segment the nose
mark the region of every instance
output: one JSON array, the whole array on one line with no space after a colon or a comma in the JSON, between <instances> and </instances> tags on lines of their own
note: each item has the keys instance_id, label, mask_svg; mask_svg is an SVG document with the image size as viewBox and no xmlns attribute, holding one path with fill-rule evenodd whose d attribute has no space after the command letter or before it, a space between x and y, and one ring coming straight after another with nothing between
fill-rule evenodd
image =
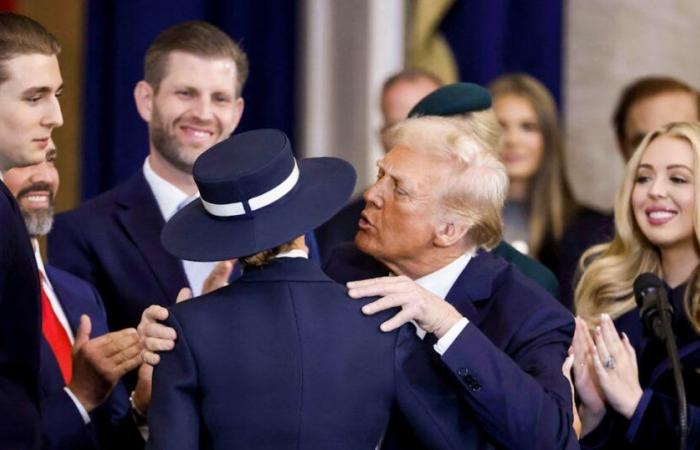
<instances>
[{"instance_id":1,"label":"nose","mask_svg":"<svg viewBox=\"0 0 700 450\"><path fill-rule=\"evenodd\" d=\"M667 188L665 180L661 177L656 177L653 181L651 185L648 193L651 198L662 198L666 197L667 193Z\"/></svg>"},{"instance_id":2,"label":"nose","mask_svg":"<svg viewBox=\"0 0 700 450\"><path fill-rule=\"evenodd\" d=\"M511 128L513 127L503 126L502 140L502 144L504 148L509 148L515 145L517 139L516 132Z\"/></svg>"},{"instance_id":3,"label":"nose","mask_svg":"<svg viewBox=\"0 0 700 450\"><path fill-rule=\"evenodd\" d=\"M63 125L63 118L61 108L58 99L54 96L48 104L42 123L42 125L51 129L59 127Z\"/></svg>"},{"instance_id":4,"label":"nose","mask_svg":"<svg viewBox=\"0 0 700 450\"><path fill-rule=\"evenodd\" d=\"M197 101L193 111L196 117L201 120L206 121L211 119L213 115L211 100L203 96L197 100Z\"/></svg>"},{"instance_id":5,"label":"nose","mask_svg":"<svg viewBox=\"0 0 700 450\"><path fill-rule=\"evenodd\" d=\"M364 192L363 197L367 206L372 205L377 208L381 208L383 205L383 198L382 185L381 185L383 178L380 178L371 186Z\"/></svg>"}]
</instances>

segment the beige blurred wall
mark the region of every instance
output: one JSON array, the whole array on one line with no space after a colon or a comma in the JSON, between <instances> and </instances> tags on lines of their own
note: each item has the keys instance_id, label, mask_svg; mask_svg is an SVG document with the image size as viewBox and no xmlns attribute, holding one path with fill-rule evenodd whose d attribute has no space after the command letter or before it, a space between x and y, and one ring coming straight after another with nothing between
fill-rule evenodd
<instances>
[{"instance_id":1,"label":"beige blurred wall","mask_svg":"<svg viewBox=\"0 0 700 450\"><path fill-rule=\"evenodd\" d=\"M611 115L621 88L639 76L654 74L674 75L696 87L700 87L700 52L696 51L700 38L700 2L696 0L571 0L566 2L565 85L565 116L569 175L578 198L589 204L602 208L612 207L615 190L621 179L623 164L616 147L611 122Z\"/></svg>"},{"instance_id":2,"label":"beige blurred wall","mask_svg":"<svg viewBox=\"0 0 700 450\"><path fill-rule=\"evenodd\" d=\"M60 42L63 49L59 58L64 84L64 93L60 103L64 118L64 125L53 133L59 153L57 164L61 180L61 185L57 198L56 207L58 211L69 209L78 203L81 177L79 167L81 144L82 93L83 89L82 68L84 41L84 0L16 0L17 12L31 17L43 24Z\"/></svg>"}]
</instances>

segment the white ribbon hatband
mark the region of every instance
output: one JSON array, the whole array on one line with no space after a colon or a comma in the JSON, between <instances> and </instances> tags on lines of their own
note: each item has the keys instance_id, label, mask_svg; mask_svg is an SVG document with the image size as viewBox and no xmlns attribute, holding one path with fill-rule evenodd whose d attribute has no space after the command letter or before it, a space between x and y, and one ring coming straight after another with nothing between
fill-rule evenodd
<instances>
[{"instance_id":1,"label":"white ribbon hatband","mask_svg":"<svg viewBox=\"0 0 700 450\"><path fill-rule=\"evenodd\" d=\"M275 202L291 191L299 180L299 171L295 160L291 174L282 182L277 186L266 192L248 200L248 203L251 211L258 210ZM202 203L205 209L211 214L218 217L228 217L244 215L245 211L243 202L237 202L226 204L218 204L210 203L202 199Z\"/></svg>"}]
</instances>

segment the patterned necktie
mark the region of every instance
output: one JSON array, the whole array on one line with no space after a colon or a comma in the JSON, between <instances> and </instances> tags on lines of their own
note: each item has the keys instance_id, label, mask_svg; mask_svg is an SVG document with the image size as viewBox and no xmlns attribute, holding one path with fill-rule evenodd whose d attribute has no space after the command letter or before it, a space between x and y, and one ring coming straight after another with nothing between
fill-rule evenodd
<instances>
[{"instance_id":1,"label":"patterned necktie","mask_svg":"<svg viewBox=\"0 0 700 450\"><path fill-rule=\"evenodd\" d=\"M59 320L53 308L44 288L44 275L40 271L41 298L42 304L42 331L45 338L52 350L64 379L66 386L70 383L72 372L72 347L67 332Z\"/></svg>"}]
</instances>

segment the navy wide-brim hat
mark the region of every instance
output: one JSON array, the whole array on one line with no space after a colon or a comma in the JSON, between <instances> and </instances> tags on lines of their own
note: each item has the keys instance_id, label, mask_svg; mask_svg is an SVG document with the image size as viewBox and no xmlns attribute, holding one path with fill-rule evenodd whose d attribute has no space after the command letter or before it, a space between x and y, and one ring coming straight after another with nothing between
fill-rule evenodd
<instances>
[{"instance_id":1,"label":"navy wide-brim hat","mask_svg":"<svg viewBox=\"0 0 700 450\"><path fill-rule=\"evenodd\" d=\"M329 219L346 204L353 190L356 177L354 169L344 160L328 157L312 158L296 161L288 138L282 131L270 129L263 129L238 134L217 144L202 154L194 164L193 175L201 196L175 214L166 224L160 237L166 250L181 259L196 261L218 261L250 255L278 246L311 231Z\"/></svg>"}]
</instances>

